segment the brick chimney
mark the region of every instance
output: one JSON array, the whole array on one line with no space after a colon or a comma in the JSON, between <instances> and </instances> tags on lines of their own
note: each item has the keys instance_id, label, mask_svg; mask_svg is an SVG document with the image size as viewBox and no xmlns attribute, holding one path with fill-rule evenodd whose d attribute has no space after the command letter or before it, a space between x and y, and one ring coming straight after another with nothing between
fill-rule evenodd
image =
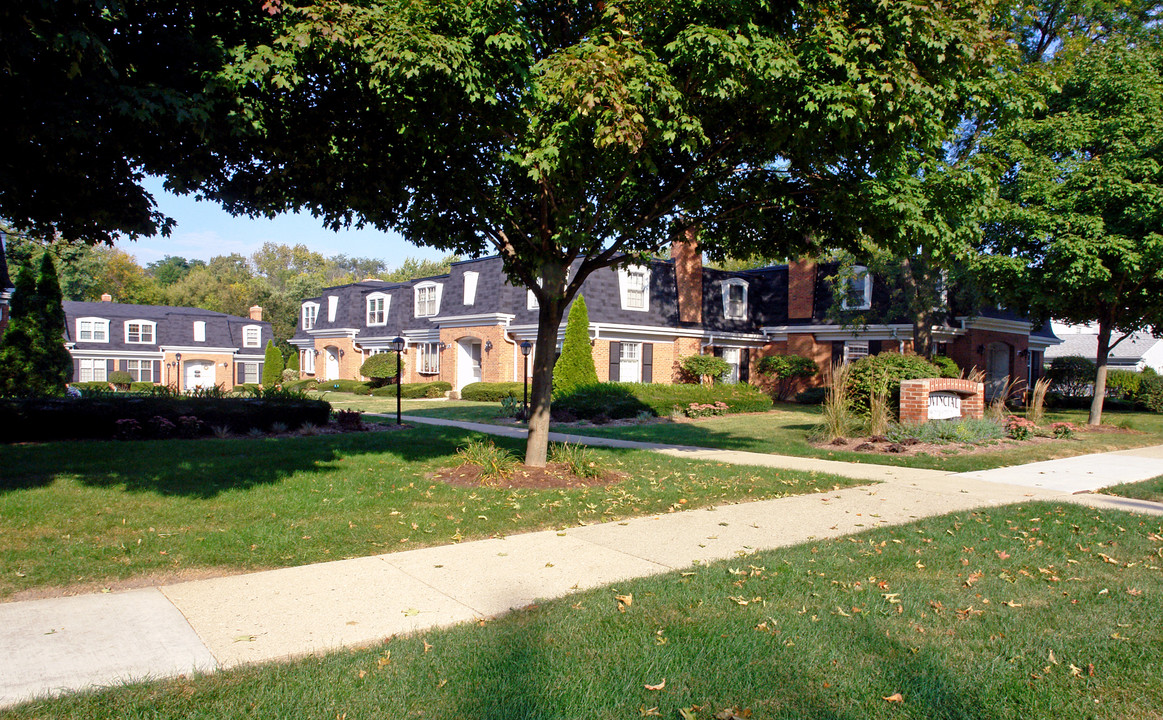
<instances>
[{"instance_id":1,"label":"brick chimney","mask_svg":"<svg viewBox=\"0 0 1163 720\"><path fill-rule=\"evenodd\" d=\"M679 321L697 324L702 324L703 292L703 274L701 250L697 241L698 229L689 226L684 232L683 238L672 242L671 253L675 267L679 316Z\"/></svg>"},{"instance_id":2,"label":"brick chimney","mask_svg":"<svg viewBox=\"0 0 1163 720\"><path fill-rule=\"evenodd\" d=\"M814 302L814 295L817 271L817 265L812 259L802 258L788 263L788 320L809 319L813 318Z\"/></svg>"},{"instance_id":3,"label":"brick chimney","mask_svg":"<svg viewBox=\"0 0 1163 720\"><path fill-rule=\"evenodd\" d=\"M258 321L262 321L263 317L263 308L257 305L249 307L249 316L251 320Z\"/></svg>"},{"instance_id":4,"label":"brick chimney","mask_svg":"<svg viewBox=\"0 0 1163 720\"><path fill-rule=\"evenodd\" d=\"M103 293L100 298L101 302L112 302L112 298L111 294L107 293Z\"/></svg>"}]
</instances>

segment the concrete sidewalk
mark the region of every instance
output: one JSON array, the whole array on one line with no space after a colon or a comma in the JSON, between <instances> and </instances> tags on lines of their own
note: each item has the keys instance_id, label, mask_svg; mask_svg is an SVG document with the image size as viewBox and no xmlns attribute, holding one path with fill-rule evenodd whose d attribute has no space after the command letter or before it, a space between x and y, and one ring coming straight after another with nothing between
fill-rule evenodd
<instances>
[{"instance_id":1,"label":"concrete sidewalk","mask_svg":"<svg viewBox=\"0 0 1163 720\"><path fill-rule=\"evenodd\" d=\"M573 528L192 582L130 592L0 604L0 707L30 698L138 679L207 671L377 643L384 638L494 616L542 599L707 562L951 512L1036 499L1070 501L1163 514L1160 504L1072 495L1059 490L941 472L811 460L810 470L878 479L880 484L819 494L709 508ZM554 434L555 438L649 449L685 457L751 464L782 463L778 456L610 441ZM506 433L520 429L485 426Z\"/></svg>"}]
</instances>

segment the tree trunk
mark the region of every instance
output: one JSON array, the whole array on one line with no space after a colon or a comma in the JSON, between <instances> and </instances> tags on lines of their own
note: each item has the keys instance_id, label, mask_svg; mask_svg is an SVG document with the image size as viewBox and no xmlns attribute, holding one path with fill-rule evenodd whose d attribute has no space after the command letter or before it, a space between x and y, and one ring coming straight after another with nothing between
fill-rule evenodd
<instances>
[{"instance_id":1,"label":"tree trunk","mask_svg":"<svg viewBox=\"0 0 1163 720\"><path fill-rule=\"evenodd\" d=\"M926 301L927 297L927 288L922 288L911 259L906 257L901 260L902 268L902 280L904 285L912 320L912 329L913 351L918 356L929 358L932 354L932 324L933 312ZM925 277L923 282L928 283L930 278ZM922 268L928 266L922 263Z\"/></svg>"},{"instance_id":2,"label":"tree trunk","mask_svg":"<svg viewBox=\"0 0 1163 720\"><path fill-rule=\"evenodd\" d=\"M541 280L545 291L539 301L538 329L533 367L525 464L535 467L544 467L547 462L548 440L550 421L553 373L558 335L566 304L564 297L565 269L545 266Z\"/></svg>"},{"instance_id":3,"label":"tree trunk","mask_svg":"<svg viewBox=\"0 0 1163 720\"><path fill-rule=\"evenodd\" d=\"M1093 390L1093 396L1088 419L1088 425L1096 426L1101 424L1102 414L1108 370L1108 357L1110 349L1110 340L1112 328L1108 320L1104 319L1099 322L1098 344L1096 360L1097 370Z\"/></svg>"}]
</instances>

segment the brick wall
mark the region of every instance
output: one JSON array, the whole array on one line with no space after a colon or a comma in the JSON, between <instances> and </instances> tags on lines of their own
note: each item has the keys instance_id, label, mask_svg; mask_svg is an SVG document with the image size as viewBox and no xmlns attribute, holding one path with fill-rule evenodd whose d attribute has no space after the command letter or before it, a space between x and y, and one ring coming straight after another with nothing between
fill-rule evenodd
<instances>
[{"instance_id":1,"label":"brick wall","mask_svg":"<svg viewBox=\"0 0 1163 720\"><path fill-rule=\"evenodd\" d=\"M506 338L506 331L502 326L492 326L441 328L440 340L448 346L442 353L440 378L457 386L462 356L459 343L469 338L482 344L481 362L482 382L506 382L520 380L519 370L515 369L514 360L520 353L519 349ZM433 376L414 376L423 380L411 380L429 382ZM484 346L491 341L491 350L485 351ZM414 363L411 372L415 372Z\"/></svg>"},{"instance_id":2,"label":"brick wall","mask_svg":"<svg viewBox=\"0 0 1163 720\"><path fill-rule=\"evenodd\" d=\"M610 341L603 339L597 339L592 347L592 351L595 364L595 369L599 382L609 382Z\"/></svg>"},{"instance_id":3,"label":"brick wall","mask_svg":"<svg viewBox=\"0 0 1163 720\"><path fill-rule=\"evenodd\" d=\"M703 292L703 279L701 250L697 242L697 230L689 227L684 234L684 241L677 241L672 244L671 251L675 266L679 318L681 322L702 324Z\"/></svg>"},{"instance_id":4,"label":"brick wall","mask_svg":"<svg viewBox=\"0 0 1163 720\"><path fill-rule=\"evenodd\" d=\"M701 354L701 340L698 338L676 338L673 349L673 356L671 364L671 382L676 383L684 381L683 374L679 363L683 357ZM656 362L656 373L663 368Z\"/></svg>"},{"instance_id":5,"label":"brick wall","mask_svg":"<svg viewBox=\"0 0 1163 720\"><path fill-rule=\"evenodd\" d=\"M207 388L211 385L222 387L228 391L236 385L236 367L231 355L216 353L200 353L182 352L180 368L172 364L177 362L176 353L168 352L164 356L161 369L161 377L155 381L167 385L175 384L183 390L186 386L185 373L188 363L194 361L204 361L212 363L211 369L212 381L206 383ZM225 361L227 367L222 367Z\"/></svg>"},{"instance_id":6,"label":"brick wall","mask_svg":"<svg viewBox=\"0 0 1163 720\"><path fill-rule=\"evenodd\" d=\"M984 385L967 380L946 378L933 378L901 381L900 420L901 424L921 424L928 421L929 400L931 393L947 391L956 393L961 396L961 418L980 419L984 417Z\"/></svg>"}]
</instances>

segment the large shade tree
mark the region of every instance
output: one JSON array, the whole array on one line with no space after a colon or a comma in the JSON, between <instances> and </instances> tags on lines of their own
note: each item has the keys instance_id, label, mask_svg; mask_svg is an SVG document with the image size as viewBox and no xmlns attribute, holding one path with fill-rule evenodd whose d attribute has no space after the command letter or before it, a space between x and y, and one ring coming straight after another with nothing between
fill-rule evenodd
<instances>
[{"instance_id":1,"label":"large shade tree","mask_svg":"<svg viewBox=\"0 0 1163 720\"><path fill-rule=\"evenodd\" d=\"M399 230L415 242L467 255L498 253L511 280L531 289L540 306L537 347L555 347L564 310L594 270L644 257L691 228L707 230L720 251L760 245L782 255L820 236L836 242L873 223L866 184L916 166L917 158L936 154L1000 50L985 21L989 3L836 1L675 3L661 0L514 3L500 0L383 0L354 3L324 1L276 4L279 40L240 48L224 79L239 97L234 134L212 140L230 167L198 179L202 191L237 212L270 214L304 208L334 227L360 223ZM553 353L536 353L527 463L544 464L548 430Z\"/></svg>"},{"instance_id":2,"label":"large shade tree","mask_svg":"<svg viewBox=\"0 0 1163 720\"><path fill-rule=\"evenodd\" d=\"M1002 167L1001 203L988 232L990 254L983 261L997 296L1044 316L1052 315L1073 323L1098 322L1097 372L1088 423L1100 424L1110 349L1120 341L1111 337L1144 329L1163 330L1163 55L1155 45L1113 39L1091 45L1076 61L1063 65L1061 90L1047 95L1044 110L1009 126L992 138L989 148Z\"/></svg>"}]
</instances>

